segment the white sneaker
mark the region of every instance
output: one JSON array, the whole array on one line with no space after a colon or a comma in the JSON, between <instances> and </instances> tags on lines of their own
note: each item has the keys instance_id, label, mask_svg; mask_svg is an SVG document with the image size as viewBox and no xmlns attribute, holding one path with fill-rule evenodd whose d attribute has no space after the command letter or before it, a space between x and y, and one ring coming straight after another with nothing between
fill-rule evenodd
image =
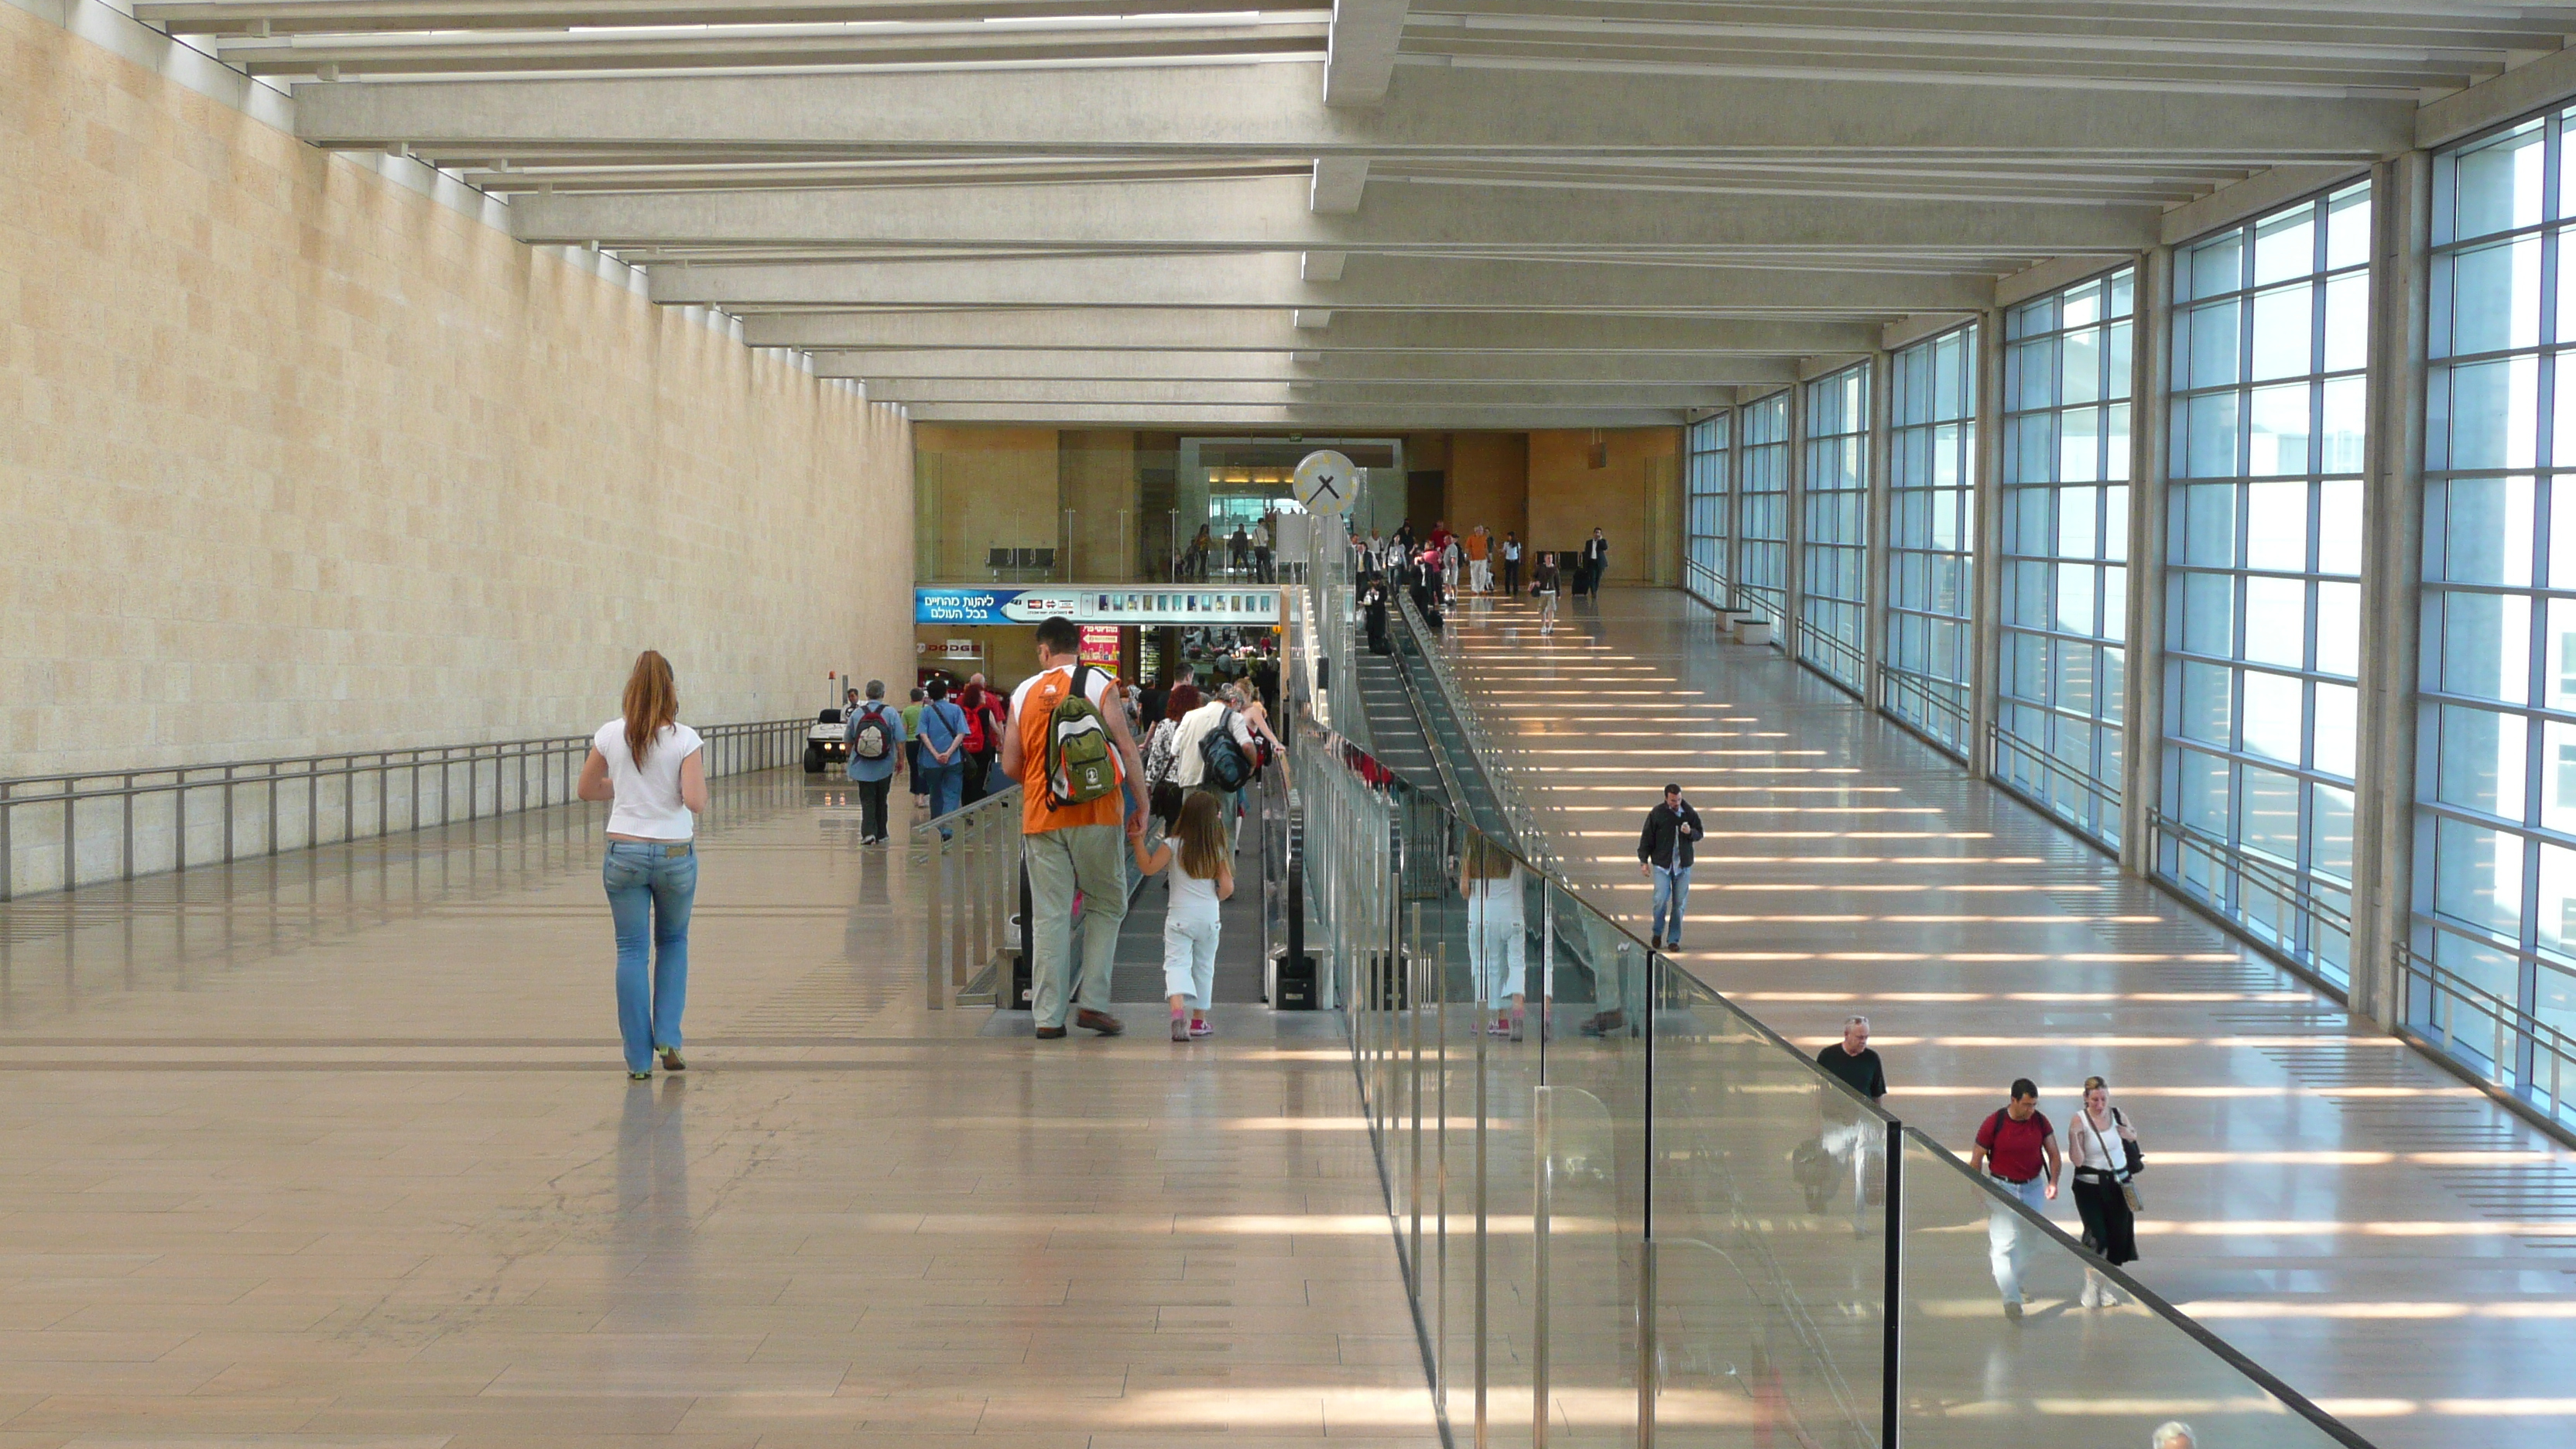
<instances>
[{"instance_id":1,"label":"white sneaker","mask_svg":"<svg viewBox=\"0 0 2576 1449\"><path fill-rule=\"evenodd\" d=\"M2102 1306L2099 1296L2099 1290L2096 1284L2088 1280L2083 1290L2079 1300L2082 1307L2089 1309Z\"/></svg>"}]
</instances>

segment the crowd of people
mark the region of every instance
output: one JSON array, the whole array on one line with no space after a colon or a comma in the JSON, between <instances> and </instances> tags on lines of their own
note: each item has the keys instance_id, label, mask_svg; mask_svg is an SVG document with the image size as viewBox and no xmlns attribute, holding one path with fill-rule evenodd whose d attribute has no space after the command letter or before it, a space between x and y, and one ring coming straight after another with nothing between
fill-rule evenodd
<instances>
[{"instance_id":1,"label":"crowd of people","mask_svg":"<svg viewBox=\"0 0 2576 1449\"><path fill-rule=\"evenodd\" d=\"M848 777L859 787L864 845L886 844L891 781L907 775L919 808L936 818L1014 782L1021 786L1022 853L1032 911L1028 926L1035 1036L1061 1040L1072 1026L1114 1037L1126 1028L1109 1009L1110 981L1134 872L1169 879L1162 966L1171 1040L1185 1043L1215 1034L1210 1008L1223 902L1233 896L1245 788L1264 770L1289 768L1273 719L1278 706L1276 660L1256 652L1238 677L1205 685L1186 661L1141 689L1081 660L1079 629L1060 616L1036 627L1036 671L1005 697L977 673L955 692L935 678L893 707L879 679L848 695ZM699 735L678 720L678 695L669 661L649 650L635 661L619 715L595 732L576 793L611 805L602 874L616 941L615 995L625 1063L632 1079L685 1069L681 1023L687 989L689 920L696 888L695 817L709 807ZM2135 1261L2143 1153L2138 1132L2098 1075L2087 1078L2062 1138L2027 1077L1977 1127L1966 1165L1998 1187L1987 1222L1990 1267L2006 1318L2023 1317L2033 1222L2070 1190L2087 1247L2114 1266ZM1789 1158L1810 1210L1823 1212L1846 1184L1855 1215L1877 1200L1886 1166L1882 1121L1862 1107L1883 1101L1889 1080L1866 1017L1854 1015L1814 1060L1833 1084L1819 1087L1818 1131ZM1489 1032L1518 1042L1526 1033L1526 871L1511 854L1478 841L1457 862L1476 997ZM1516 533L1452 535L1441 523L1416 546L1409 527L1362 542L1361 597L1374 647L1382 645L1390 577L1430 598L1490 590L1498 563L1504 589L1518 589L1527 556ZM1704 824L1675 781L1645 816L1636 855L1651 884L1650 950L1682 950L1691 873ZM1529 583L1548 615L1565 559L1539 553ZM2115 1281L2088 1264L2080 1304L2090 1310L2123 1302ZM1596 586L1608 554L1599 533L1573 561L1579 590ZM2158 1449L2187 1449L2196 1442L2185 1424L2158 1428ZM1622 1024L1616 1002L1584 1029L1599 1036Z\"/></svg>"},{"instance_id":2,"label":"crowd of people","mask_svg":"<svg viewBox=\"0 0 2576 1449\"><path fill-rule=\"evenodd\" d=\"M1553 634L1561 593L1569 589L1578 597L1597 594L1609 567L1609 543L1600 528L1574 550L1531 550L1513 529L1498 538L1482 523L1461 534L1452 533L1444 519L1419 536L1409 518L1390 535L1373 528L1365 537L1352 534L1353 569L1363 609L1390 607L1400 591L1409 596L1428 624L1441 628L1446 610L1456 607L1461 597L1516 596L1526 590L1538 605L1541 635ZM1376 653L1388 651L1373 614L1369 640Z\"/></svg>"}]
</instances>

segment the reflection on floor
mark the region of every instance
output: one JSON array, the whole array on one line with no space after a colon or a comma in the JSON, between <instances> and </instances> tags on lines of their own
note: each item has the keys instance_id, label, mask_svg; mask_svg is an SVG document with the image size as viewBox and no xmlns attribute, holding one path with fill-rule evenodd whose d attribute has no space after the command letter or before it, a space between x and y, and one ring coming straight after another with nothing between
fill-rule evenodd
<instances>
[{"instance_id":1,"label":"reflection on floor","mask_svg":"<svg viewBox=\"0 0 2576 1449\"><path fill-rule=\"evenodd\" d=\"M856 799L789 771L717 781L694 931L689 1072L630 1087L615 1052L595 815L565 809L0 906L0 1445L902 1445L953 1433L1016 1446L1146 1445L1221 1430L1229 1443L1431 1444L1430 1406L1343 1047L1276 1031L1258 1007L1219 1007L1216 1041L979 1038L986 1011L926 1012L905 853L856 847Z\"/></svg>"},{"instance_id":2,"label":"reflection on floor","mask_svg":"<svg viewBox=\"0 0 2576 1449\"><path fill-rule=\"evenodd\" d=\"M1706 820L1683 959L1700 977L1811 1051L1833 1038L1848 1013L1871 1017L1899 1114L1960 1151L2017 1075L2041 1083L2044 1110L2064 1124L2085 1075L2107 1076L2151 1153L2139 1277L2382 1445L2451 1449L2576 1441L2576 1165L2539 1133L2114 867L2108 860L1773 649L1717 644L1706 611L1673 591L1617 590L1574 606L1544 640L1526 602L1476 600L1453 614L1446 647L1489 725L1527 750L1568 871L1592 900L1618 903L1643 937L1649 892L1635 855L1638 830L1666 780L1682 782ZM2033 1323L2086 1332L2072 1272L2033 1286ZM1972 1299L1940 1309L1982 1320L1996 1307Z\"/></svg>"}]
</instances>

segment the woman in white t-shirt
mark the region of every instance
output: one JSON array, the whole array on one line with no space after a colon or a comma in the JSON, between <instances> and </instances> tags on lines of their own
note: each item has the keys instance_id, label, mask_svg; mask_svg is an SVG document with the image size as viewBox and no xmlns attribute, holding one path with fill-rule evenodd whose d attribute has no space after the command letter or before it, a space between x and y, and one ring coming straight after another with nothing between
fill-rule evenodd
<instances>
[{"instance_id":1,"label":"woman in white t-shirt","mask_svg":"<svg viewBox=\"0 0 2576 1449\"><path fill-rule=\"evenodd\" d=\"M650 649L638 656L624 691L622 716L600 726L583 767L576 794L585 801L611 801L603 879L618 944L615 983L620 1028L630 1080L648 1081L657 1051L666 1070L683 1071L681 1020L686 995L689 920L699 873L693 845L696 815L709 808L700 734L676 720L678 702L672 670L665 657Z\"/></svg>"}]
</instances>

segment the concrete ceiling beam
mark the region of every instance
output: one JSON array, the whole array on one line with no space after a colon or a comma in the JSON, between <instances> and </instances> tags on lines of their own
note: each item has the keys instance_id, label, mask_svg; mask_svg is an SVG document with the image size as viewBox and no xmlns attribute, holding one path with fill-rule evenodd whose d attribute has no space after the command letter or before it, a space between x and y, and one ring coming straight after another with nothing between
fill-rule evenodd
<instances>
[{"instance_id":1,"label":"concrete ceiling beam","mask_svg":"<svg viewBox=\"0 0 2576 1449\"><path fill-rule=\"evenodd\" d=\"M2095 89L2074 105L2049 90L1825 76L1727 79L1639 74L1585 83L1545 72L1411 66L1377 106L1327 105L1323 63L1279 61L1272 64L419 82L340 82L296 86L298 135L319 145L380 149L408 143L426 157L465 158L534 154L549 146L721 147L830 155L1066 154L1459 159L1482 157L1784 158L1855 150L1966 163L1979 156L2192 159L2244 167L2373 158L2407 149L2415 140L2415 105L2403 101Z\"/></svg>"},{"instance_id":2,"label":"concrete ceiling beam","mask_svg":"<svg viewBox=\"0 0 2576 1449\"><path fill-rule=\"evenodd\" d=\"M770 308L1017 307L1400 310L1720 312L1748 316L1888 317L1913 312L1978 310L1993 304L1991 278L1932 274L1457 260L1371 255L1346 258L1330 281L1306 280L1315 252L1189 256L1005 258L764 265L658 265L650 269L650 296L662 303L712 305L748 315Z\"/></svg>"},{"instance_id":3,"label":"concrete ceiling beam","mask_svg":"<svg viewBox=\"0 0 2576 1449\"><path fill-rule=\"evenodd\" d=\"M1651 192L1584 191L1578 204L1550 204L1546 192L1529 189L1409 185L1373 187L1355 216L1326 216L1309 210L1309 180L1292 177L961 188L925 187L522 197L511 209L515 233L533 243L598 244L656 262L690 250L738 256L767 250L960 249L1226 251L1475 251L1486 255L1611 253L1726 258L1791 257L1821 249L1871 247L1884 256L1981 254L2030 257L2134 252L2157 243L2159 214L2152 208L1998 202L1971 206L1913 200L1755 196L1712 199Z\"/></svg>"},{"instance_id":4,"label":"concrete ceiling beam","mask_svg":"<svg viewBox=\"0 0 2576 1449\"><path fill-rule=\"evenodd\" d=\"M1604 356L1737 354L1778 355L1781 340L1854 342L1804 351L1866 350L1875 329L1853 324L1794 324L1796 332L1773 331L1775 325L1663 317L1351 313L1326 330L1296 329L1286 313L1020 309L985 311L915 311L823 316L751 316L741 322L747 345L822 350L1065 350L1367 353L1458 354L1550 352Z\"/></svg>"},{"instance_id":5,"label":"concrete ceiling beam","mask_svg":"<svg viewBox=\"0 0 2576 1449\"><path fill-rule=\"evenodd\" d=\"M1574 388L1777 387L1795 380L1795 365L1786 359L1730 356L1551 354L1324 353L1302 362L1290 352L1019 351L1002 349L816 351L811 358L816 375L890 381L1153 382L1216 386L1254 383L1441 384L1569 390Z\"/></svg>"}]
</instances>

